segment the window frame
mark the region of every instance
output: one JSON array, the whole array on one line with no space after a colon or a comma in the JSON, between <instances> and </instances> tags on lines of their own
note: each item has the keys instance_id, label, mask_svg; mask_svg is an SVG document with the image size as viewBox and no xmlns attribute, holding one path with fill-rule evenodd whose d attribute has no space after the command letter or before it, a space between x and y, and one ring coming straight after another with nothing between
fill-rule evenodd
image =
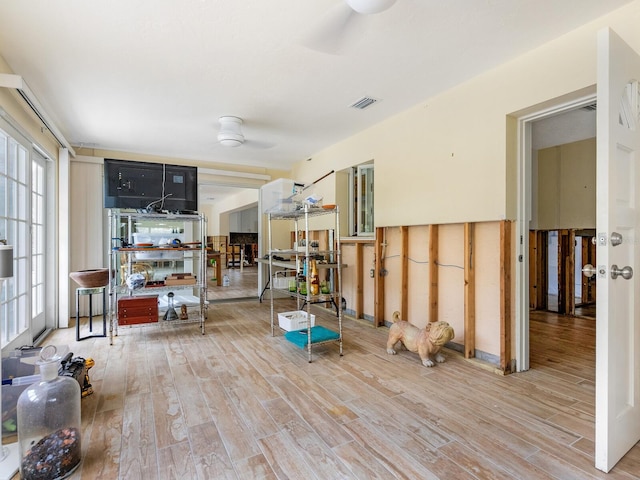
<instances>
[{"instance_id":1,"label":"window frame","mask_svg":"<svg viewBox=\"0 0 640 480\"><path fill-rule=\"evenodd\" d=\"M374 162L370 161L350 168L349 173L349 232L351 236L364 237L373 237L375 234L375 225L374 220L375 208L374 185ZM362 207L363 199L369 212L367 218L364 218L365 213ZM363 185L362 178L366 179L366 184Z\"/></svg>"},{"instance_id":2,"label":"window frame","mask_svg":"<svg viewBox=\"0 0 640 480\"><path fill-rule=\"evenodd\" d=\"M0 343L2 350L7 350L26 344L34 344L37 337L46 332L55 322L55 308L55 289L51 276L56 251L49 248L47 240L52 224L50 209L52 195L51 158L10 123L4 116L0 122L0 204L0 237L13 246L14 276L4 281L0 289ZM34 331L34 324L38 324L38 331ZM33 179L34 171L39 178ZM35 322L34 314L40 318Z\"/></svg>"}]
</instances>

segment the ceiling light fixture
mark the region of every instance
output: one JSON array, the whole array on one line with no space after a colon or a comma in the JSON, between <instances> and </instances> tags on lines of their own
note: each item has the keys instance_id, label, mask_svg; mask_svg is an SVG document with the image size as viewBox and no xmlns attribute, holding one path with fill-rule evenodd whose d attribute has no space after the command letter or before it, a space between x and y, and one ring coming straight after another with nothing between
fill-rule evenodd
<instances>
[{"instance_id":1,"label":"ceiling light fixture","mask_svg":"<svg viewBox=\"0 0 640 480\"><path fill-rule=\"evenodd\" d=\"M243 122L239 117L231 116L223 116L218 119L221 125L217 138L220 144L227 147L236 147L244 143L245 138L241 130L241 126Z\"/></svg>"},{"instance_id":2,"label":"ceiling light fixture","mask_svg":"<svg viewBox=\"0 0 640 480\"><path fill-rule=\"evenodd\" d=\"M397 0L345 0L348 5L354 10L359 13L364 14L376 14L386 10L392 6Z\"/></svg>"}]
</instances>

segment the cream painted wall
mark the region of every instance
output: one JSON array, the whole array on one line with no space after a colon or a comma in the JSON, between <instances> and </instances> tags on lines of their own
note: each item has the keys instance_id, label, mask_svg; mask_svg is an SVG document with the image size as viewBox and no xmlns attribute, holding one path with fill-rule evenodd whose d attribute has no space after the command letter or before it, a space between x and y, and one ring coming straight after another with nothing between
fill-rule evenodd
<instances>
[{"instance_id":1,"label":"cream painted wall","mask_svg":"<svg viewBox=\"0 0 640 480\"><path fill-rule=\"evenodd\" d=\"M84 157L78 157L70 164L70 183L73 187L70 192L70 250L72 254L70 260L70 271L108 267L106 235L96 235L97 231L102 233L106 222L105 212L103 208L103 164ZM69 297L71 308L71 315L75 317L75 289L79 286L72 282ZM88 313L88 297L81 298L80 312L85 317ZM94 308L94 313L101 313L101 304Z\"/></svg>"},{"instance_id":2,"label":"cream painted wall","mask_svg":"<svg viewBox=\"0 0 640 480\"><path fill-rule=\"evenodd\" d=\"M208 235L229 235L229 214L233 212L241 210L252 205L257 205L259 194L259 189L242 188L238 190L238 193L208 206L208 209L211 213L210 220L208 224Z\"/></svg>"},{"instance_id":3,"label":"cream painted wall","mask_svg":"<svg viewBox=\"0 0 640 480\"><path fill-rule=\"evenodd\" d=\"M533 218L532 229L550 230L566 228L596 228L596 138L581 141L544 149L537 151L537 217Z\"/></svg>"},{"instance_id":4,"label":"cream painted wall","mask_svg":"<svg viewBox=\"0 0 640 480\"><path fill-rule=\"evenodd\" d=\"M635 27L640 21L640 0L615 12L433 98L428 99L412 108L355 136L313 155L312 161L300 161L294 168L294 178L307 181L331 169L339 170L371 159L375 160L375 218L376 226L419 225L514 219L516 198L515 177L514 119L508 115L591 86L596 82L596 32L609 24L632 45L640 51L640 31ZM336 194L329 183L323 183L327 199L334 199Z\"/></svg>"}]
</instances>

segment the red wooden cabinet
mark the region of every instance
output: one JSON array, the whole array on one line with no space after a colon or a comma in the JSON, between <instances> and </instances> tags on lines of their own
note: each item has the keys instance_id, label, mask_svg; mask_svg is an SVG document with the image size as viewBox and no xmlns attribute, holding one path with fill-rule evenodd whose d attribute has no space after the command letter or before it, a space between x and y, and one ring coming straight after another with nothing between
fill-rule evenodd
<instances>
[{"instance_id":1,"label":"red wooden cabinet","mask_svg":"<svg viewBox=\"0 0 640 480\"><path fill-rule=\"evenodd\" d=\"M158 322L159 315L158 310L158 295L149 295L147 296L141 296L123 297L118 299L118 306L117 310L118 316L118 325L131 325L136 324Z\"/></svg>"}]
</instances>

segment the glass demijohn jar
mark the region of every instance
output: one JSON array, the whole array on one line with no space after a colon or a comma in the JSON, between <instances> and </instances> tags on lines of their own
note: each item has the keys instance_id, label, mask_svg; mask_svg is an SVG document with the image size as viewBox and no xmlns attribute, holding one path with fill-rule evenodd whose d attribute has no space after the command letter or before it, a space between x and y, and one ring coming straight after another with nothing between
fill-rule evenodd
<instances>
[{"instance_id":1,"label":"glass demijohn jar","mask_svg":"<svg viewBox=\"0 0 640 480\"><path fill-rule=\"evenodd\" d=\"M19 397L17 405L19 456L21 480L62 479L71 474L79 464L81 459L81 393L79 383L74 378L57 375L61 357L56 355L56 347L48 346L42 350L39 362L41 380L27 388Z\"/></svg>"}]
</instances>

